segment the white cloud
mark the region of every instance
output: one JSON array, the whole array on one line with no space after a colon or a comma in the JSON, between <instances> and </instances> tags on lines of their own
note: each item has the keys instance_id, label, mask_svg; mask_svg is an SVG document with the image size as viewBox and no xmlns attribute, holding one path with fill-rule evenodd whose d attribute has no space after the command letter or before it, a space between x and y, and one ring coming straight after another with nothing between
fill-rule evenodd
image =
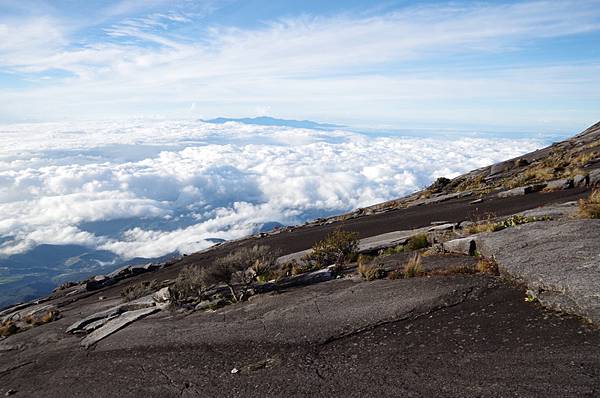
<instances>
[{"instance_id":1,"label":"white cloud","mask_svg":"<svg viewBox=\"0 0 600 398\"><path fill-rule=\"evenodd\" d=\"M0 254L7 255L18 253L42 243L64 244L75 243L113 251L124 257L158 256L174 251L189 252L208 247L208 238L239 238L251 233L265 222L298 223L312 217L364 206L401 196L429 183L435 177L443 175L448 177L535 149L540 143L529 140L483 139L479 138L437 139L374 137L342 131L325 132L291 128L252 126L230 123L222 125L177 121L131 121L92 123L3 125L0 130L5 143L0 150L0 237L12 237L0 246ZM104 233L89 224L132 219L117 235Z\"/></svg>"}]
</instances>

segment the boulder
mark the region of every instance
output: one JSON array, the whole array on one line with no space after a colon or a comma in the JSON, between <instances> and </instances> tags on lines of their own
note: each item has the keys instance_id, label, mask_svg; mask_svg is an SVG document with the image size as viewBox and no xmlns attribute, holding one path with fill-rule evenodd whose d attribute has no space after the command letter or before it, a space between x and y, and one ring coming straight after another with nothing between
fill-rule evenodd
<instances>
[{"instance_id":1,"label":"boulder","mask_svg":"<svg viewBox=\"0 0 600 398\"><path fill-rule=\"evenodd\" d=\"M508 170L511 168L512 164L508 162L500 162L502 163L498 163L491 166L489 176L493 176L497 174L499 174Z\"/></svg>"},{"instance_id":2,"label":"boulder","mask_svg":"<svg viewBox=\"0 0 600 398\"><path fill-rule=\"evenodd\" d=\"M475 236L471 236L469 237L456 239L448 241L442 243L442 246L445 252L469 255L471 256L475 254L477 246Z\"/></svg>"},{"instance_id":3,"label":"boulder","mask_svg":"<svg viewBox=\"0 0 600 398\"><path fill-rule=\"evenodd\" d=\"M599 187L600 187L600 169L596 169L589 172L589 186L594 188Z\"/></svg>"},{"instance_id":4,"label":"boulder","mask_svg":"<svg viewBox=\"0 0 600 398\"><path fill-rule=\"evenodd\" d=\"M545 183L538 183L540 184L535 184L516 188L505 191L500 192L496 195L500 198L503 198L516 196L520 196L540 191L544 189L548 185Z\"/></svg>"},{"instance_id":5,"label":"boulder","mask_svg":"<svg viewBox=\"0 0 600 398\"><path fill-rule=\"evenodd\" d=\"M154 301L158 304L166 304L170 303L171 299L171 292L169 287L164 287L156 292L151 296Z\"/></svg>"},{"instance_id":6,"label":"boulder","mask_svg":"<svg viewBox=\"0 0 600 398\"><path fill-rule=\"evenodd\" d=\"M561 179L557 180L549 181L545 189L552 191L559 190L563 190L570 189L574 187L574 180L570 178L564 178L566 179Z\"/></svg>"},{"instance_id":7,"label":"boulder","mask_svg":"<svg viewBox=\"0 0 600 398\"><path fill-rule=\"evenodd\" d=\"M583 187L589 185L589 175L576 175L573 180L573 183L575 187Z\"/></svg>"}]
</instances>

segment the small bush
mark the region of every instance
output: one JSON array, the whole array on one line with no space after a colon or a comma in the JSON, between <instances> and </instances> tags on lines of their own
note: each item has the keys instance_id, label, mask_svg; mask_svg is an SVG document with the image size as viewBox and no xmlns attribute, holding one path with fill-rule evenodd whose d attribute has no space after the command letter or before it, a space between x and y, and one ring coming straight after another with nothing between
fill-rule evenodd
<instances>
[{"instance_id":1,"label":"small bush","mask_svg":"<svg viewBox=\"0 0 600 398\"><path fill-rule=\"evenodd\" d=\"M429 245L428 239L426 234L420 234L411 237L405 246L405 250L413 251L414 250L420 250L420 249L428 247Z\"/></svg>"},{"instance_id":2,"label":"small bush","mask_svg":"<svg viewBox=\"0 0 600 398\"><path fill-rule=\"evenodd\" d=\"M579 215L581 218L600 219L600 190L594 190L590 195L588 199L579 199Z\"/></svg>"},{"instance_id":3,"label":"small bush","mask_svg":"<svg viewBox=\"0 0 600 398\"><path fill-rule=\"evenodd\" d=\"M319 269L334 264L337 266L341 266L351 261L356 257L356 253L358 249L358 234L353 232L344 231L339 228L332 232L323 240L316 243L312 248L312 252L303 259L313 269Z\"/></svg>"},{"instance_id":4,"label":"small bush","mask_svg":"<svg viewBox=\"0 0 600 398\"><path fill-rule=\"evenodd\" d=\"M160 286L156 279L151 281L144 281L126 286L121 292L121 296L123 297L124 301L132 301L150 294L158 290Z\"/></svg>"},{"instance_id":5,"label":"small bush","mask_svg":"<svg viewBox=\"0 0 600 398\"><path fill-rule=\"evenodd\" d=\"M360 255L358 261L358 271L361 276L365 279L369 281L383 278L387 275L381 264L376 264L373 259Z\"/></svg>"},{"instance_id":6,"label":"small bush","mask_svg":"<svg viewBox=\"0 0 600 398\"><path fill-rule=\"evenodd\" d=\"M403 274L405 278L409 278L419 276L423 274L422 263L421 255L419 253L415 253L415 255L409 259L409 260L405 265Z\"/></svg>"},{"instance_id":7,"label":"small bush","mask_svg":"<svg viewBox=\"0 0 600 398\"><path fill-rule=\"evenodd\" d=\"M466 266L455 266L446 268L437 269L427 272L427 275L434 276L445 276L459 274L473 274L478 271L472 267Z\"/></svg>"},{"instance_id":8,"label":"small bush","mask_svg":"<svg viewBox=\"0 0 600 398\"><path fill-rule=\"evenodd\" d=\"M253 281L264 279L273 272L276 264L277 254L268 247L258 245L251 248L243 248L218 259L210 266L202 268L191 266L184 268L178 277L173 289L177 300L184 300L190 297L200 297L203 291L220 284L225 284L229 289L234 302L240 301L245 297L249 287Z\"/></svg>"}]
</instances>

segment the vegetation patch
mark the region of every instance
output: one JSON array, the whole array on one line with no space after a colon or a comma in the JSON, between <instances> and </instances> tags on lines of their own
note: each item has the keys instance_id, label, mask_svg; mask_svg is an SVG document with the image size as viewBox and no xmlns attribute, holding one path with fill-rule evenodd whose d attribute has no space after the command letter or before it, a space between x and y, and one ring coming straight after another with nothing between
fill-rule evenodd
<instances>
[{"instance_id":1,"label":"vegetation patch","mask_svg":"<svg viewBox=\"0 0 600 398\"><path fill-rule=\"evenodd\" d=\"M150 281L144 281L126 286L121 292L121 295L124 301L132 301L150 294L160 289L160 284L155 280Z\"/></svg>"},{"instance_id":2,"label":"vegetation patch","mask_svg":"<svg viewBox=\"0 0 600 398\"><path fill-rule=\"evenodd\" d=\"M481 257L475 267L476 271L482 273L486 273L494 275L498 275L499 274L498 267L497 263L492 259Z\"/></svg>"},{"instance_id":3,"label":"vegetation patch","mask_svg":"<svg viewBox=\"0 0 600 398\"><path fill-rule=\"evenodd\" d=\"M362 277L368 281L385 278L386 272L384 269L382 264L374 259L367 256L360 255L357 261L357 266L358 272Z\"/></svg>"},{"instance_id":4,"label":"vegetation patch","mask_svg":"<svg viewBox=\"0 0 600 398\"><path fill-rule=\"evenodd\" d=\"M272 250L267 246L257 246L250 248L243 248L218 259L210 266L201 267L197 266L188 266L181 271L177 279L171 288L173 299L178 304L187 302L191 299L201 298L206 291L221 284L228 288L233 302L237 302L247 298L252 283L266 280L270 275L274 275L278 253Z\"/></svg>"},{"instance_id":5,"label":"vegetation patch","mask_svg":"<svg viewBox=\"0 0 600 398\"><path fill-rule=\"evenodd\" d=\"M587 199L579 199L579 210L578 214L580 218L596 219L600 219L600 190L594 190Z\"/></svg>"},{"instance_id":6,"label":"vegetation patch","mask_svg":"<svg viewBox=\"0 0 600 398\"><path fill-rule=\"evenodd\" d=\"M533 222L544 221L548 221L553 219L548 216L539 217L533 216L514 215L512 216L500 221L493 221L489 217L487 221L486 221L475 224L468 227L464 230L469 234L472 234L488 232L494 232L519 225L525 224Z\"/></svg>"},{"instance_id":7,"label":"vegetation patch","mask_svg":"<svg viewBox=\"0 0 600 398\"><path fill-rule=\"evenodd\" d=\"M404 267L403 274L404 278L408 278L415 277L423 275L422 259L420 253L416 253L407 262Z\"/></svg>"},{"instance_id":8,"label":"vegetation patch","mask_svg":"<svg viewBox=\"0 0 600 398\"><path fill-rule=\"evenodd\" d=\"M339 267L352 261L356 258L359 241L357 233L342 230L340 227L326 236L326 238L314 244L311 253L302 258L309 266L310 270L320 269L333 264Z\"/></svg>"}]
</instances>

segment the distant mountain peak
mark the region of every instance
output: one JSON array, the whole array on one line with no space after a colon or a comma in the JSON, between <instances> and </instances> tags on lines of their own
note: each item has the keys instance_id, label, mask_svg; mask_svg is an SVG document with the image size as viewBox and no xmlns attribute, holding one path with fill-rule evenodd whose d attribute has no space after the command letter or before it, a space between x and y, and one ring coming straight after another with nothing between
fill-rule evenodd
<instances>
[{"instance_id":1,"label":"distant mountain peak","mask_svg":"<svg viewBox=\"0 0 600 398\"><path fill-rule=\"evenodd\" d=\"M227 118L221 117L207 120L199 119L203 122L217 124L223 124L229 122L234 122L252 125L275 126L280 126L297 128L301 128L321 130L328 130L341 127L344 127L340 125L322 123L306 120L295 120L281 119L265 116L260 117L246 118Z\"/></svg>"}]
</instances>

